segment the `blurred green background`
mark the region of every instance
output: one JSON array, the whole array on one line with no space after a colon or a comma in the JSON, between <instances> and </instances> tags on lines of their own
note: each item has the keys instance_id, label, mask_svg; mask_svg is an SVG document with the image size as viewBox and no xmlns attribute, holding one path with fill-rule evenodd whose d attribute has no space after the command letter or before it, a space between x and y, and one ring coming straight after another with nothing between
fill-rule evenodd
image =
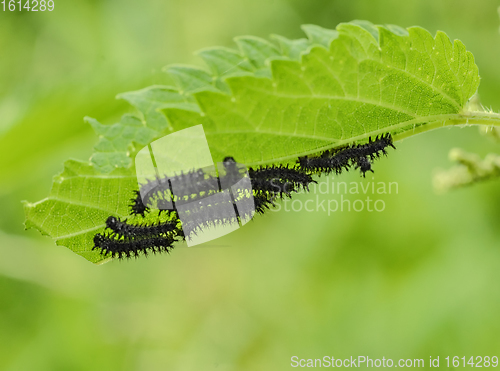
<instances>
[{"instance_id":1,"label":"blurred green background","mask_svg":"<svg viewBox=\"0 0 500 371\"><path fill-rule=\"evenodd\" d=\"M277 212L258 218L240 230L201 247L176 249L172 254L95 266L34 230L24 231L21 200L37 201L47 196L54 176L68 157L87 159L97 138L82 118L87 115L109 124L131 109L125 102L114 99L115 94L165 82L160 68L169 63L201 64L193 52L203 47L221 45L233 47L232 37L247 34L266 37L273 32L291 38L303 37L299 26L308 22L332 29L340 22L361 19L404 26L420 25L433 32L440 30L462 40L475 57L481 76L480 97L484 104L500 110L500 43L497 1L433 0L369 0L339 1L325 0L181 1L56 0L53 13L0 12L0 370L291 370L290 358L348 357L362 355L374 358L419 358L440 357L453 356L499 356L500 342L500 183L496 181L442 195L434 194L431 183L433 170L451 166L446 157L449 149L456 146L485 155L500 148L479 135L477 128L435 130L397 143L397 151L375 164L375 181L398 182L400 193L383 196L387 208L380 213ZM341 176L340 181L370 182L355 172ZM299 195L298 200L315 199L316 195ZM319 199L338 199L337 195L327 194Z\"/></svg>"}]
</instances>

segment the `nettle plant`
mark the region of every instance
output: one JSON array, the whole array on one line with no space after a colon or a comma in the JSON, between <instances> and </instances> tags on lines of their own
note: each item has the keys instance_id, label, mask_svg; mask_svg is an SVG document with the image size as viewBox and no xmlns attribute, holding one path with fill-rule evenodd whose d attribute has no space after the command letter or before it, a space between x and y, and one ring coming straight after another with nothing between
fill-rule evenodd
<instances>
[{"instance_id":1,"label":"nettle plant","mask_svg":"<svg viewBox=\"0 0 500 371\"><path fill-rule=\"evenodd\" d=\"M402 28L393 25L377 26L364 20L341 24L331 30L312 25L301 26L308 38L293 40L273 34L271 41L249 36L235 38L238 50L220 47L204 49L198 53L206 65L206 69L179 65L167 66L165 70L176 86L155 86L119 95L137 109L137 113L124 115L119 123L104 126L94 119L86 118L100 137L90 161L67 161L61 174L55 176L50 196L36 203L25 203L26 228L34 227L93 263L101 263L113 258L94 248L97 234L105 238L110 225L127 232L134 226L153 226L159 232L172 220L167 213L152 212L130 216L130 199L138 188L133 159L139 150L153 141L173 132L197 125L203 125L214 161L221 162L229 156L263 174L265 169L290 169L308 175L357 167L363 172L370 168L370 162L394 142L416 134L450 125L480 125L498 138L500 115L486 111L471 100L478 88L480 79L473 56L459 40L451 41L445 33L438 31L435 37L420 27ZM457 167L436 176L436 186L443 190L500 175L500 157L491 154L484 160L454 149L451 156L460 163ZM338 168L308 169L301 167L323 158L343 158L347 162ZM161 246L168 236L158 232L153 238ZM377 139L379 148L370 148L370 141ZM117 244L127 238L126 234L111 242ZM135 241L136 246L147 243Z\"/></svg>"}]
</instances>

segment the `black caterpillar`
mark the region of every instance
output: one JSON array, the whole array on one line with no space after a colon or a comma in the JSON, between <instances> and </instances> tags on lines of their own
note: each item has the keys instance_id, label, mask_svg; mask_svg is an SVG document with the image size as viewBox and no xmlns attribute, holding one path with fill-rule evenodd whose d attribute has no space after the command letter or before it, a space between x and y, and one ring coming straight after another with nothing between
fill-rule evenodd
<instances>
[{"instance_id":1,"label":"black caterpillar","mask_svg":"<svg viewBox=\"0 0 500 371\"><path fill-rule=\"evenodd\" d=\"M178 221L176 220L168 221L150 225L134 225L128 224L126 220L122 222L120 219L110 215L106 221L106 227L112 231L114 236L115 235L128 238L142 237L149 236L157 236L171 233L172 232L178 232L178 227L177 229Z\"/></svg>"},{"instance_id":2,"label":"black caterpillar","mask_svg":"<svg viewBox=\"0 0 500 371\"><path fill-rule=\"evenodd\" d=\"M291 168L287 166L274 166L262 167L256 170L250 167L248 171L251 181L252 187L257 193L268 194L270 193L275 195L279 194L281 198L284 194L289 196L291 192L296 192L301 189L308 190L309 183L316 183L312 178L312 176L302 171L296 167Z\"/></svg>"},{"instance_id":3,"label":"black caterpillar","mask_svg":"<svg viewBox=\"0 0 500 371\"><path fill-rule=\"evenodd\" d=\"M177 237L186 238L208 226L242 222L241 218L253 218L253 211L241 210L235 216L229 217L223 211L234 205L234 200L207 201L203 199L220 191L222 183L234 185L244 176L233 157L226 157L223 161L225 172L218 177L206 173L201 169L195 170L172 177L155 179L140 187L142 192L147 191L144 203L140 191L135 190L135 197L131 199L130 214L143 216L150 211L152 205L156 201L156 208L171 213L171 220L151 225L133 225L112 216L106 220L106 227L111 231L106 234L96 234L94 238L94 249L99 249L102 255L121 258L160 252L170 252ZM362 177L371 170L372 161L387 153L386 147L394 147L391 134L384 134L365 144L346 146L338 149L328 150L315 157L304 156L299 158L296 165L292 167L279 165L265 166L255 169L249 167L248 172L252 188L252 200L255 212L262 214L274 206L276 197L289 197L300 190L309 190L309 184L316 183L312 178L312 174L338 174L353 167L360 170ZM173 206L189 205L184 211L189 217L189 222L182 224L175 209L167 210ZM235 197L239 200L251 196L237 190ZM171 192L175 186L175 197ZM162 201L167 206L162 209Z\"/></svg>"},{"instance_id":4,"label":"black caterpillar","mask_svg":"<svg viewBox=\"0 0 500 371\"><path fill-rule=\"evenodd\" d=\"M307 157L309 156L300 157L297 162L300 168L307 173L317 174L322 173L328 174L333 172L339 175L343 170L347 170L353 166L357 169L359 168L363 177L367 171L373 171L371 168L371 161L379 158L381 154L387 155L386 148L390 146L395 149L391 135L387 133L376 138L373 142L370 137L368 143L359 145L353 145L334 150L328 150L324 152L318 157Z\"/></svg>"},{"instance_id":5,"label":"black caterpillar","mask_svg":"<svg viewBox=\"0 0 500 371\"><path fill-rule=\"evenodd\" d=\"M176 239L170 235L163 237L150 237L135 239L118 239L114 238L109 235L100 234L96 234L94 238L94 246L92 250L96 249L100 249L100 254L105 257L109 255L110 257L114 258L116 257L120 259L140 256L141 254L146 256L150 253L170 252Z\"/></svg>"}]
</instances>

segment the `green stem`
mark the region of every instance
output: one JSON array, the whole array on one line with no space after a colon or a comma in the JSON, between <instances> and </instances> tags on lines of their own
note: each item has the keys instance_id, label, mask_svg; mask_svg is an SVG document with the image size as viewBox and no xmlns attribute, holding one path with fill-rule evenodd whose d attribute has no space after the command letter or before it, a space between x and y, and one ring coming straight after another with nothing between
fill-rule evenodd
<instances>
[{"instance_id":1,"label":"green stem","mask_svg":"<svg viewBox=\"0 0 500 371\"><path fill-rule=\"evenodd\" d=\"M492 112L476 111L465 111L458 114L439 115L427 118L427 123L423 125L416 125L421 123L421 119L418 119L406 122L402 124L406 127L409 125L414 124L414 128L394 135L394 140L398 141L417 134L436 129L448 126L470 126L474 125L495 126L500 127L500 114Z\"/></svg>"}]
</instances>

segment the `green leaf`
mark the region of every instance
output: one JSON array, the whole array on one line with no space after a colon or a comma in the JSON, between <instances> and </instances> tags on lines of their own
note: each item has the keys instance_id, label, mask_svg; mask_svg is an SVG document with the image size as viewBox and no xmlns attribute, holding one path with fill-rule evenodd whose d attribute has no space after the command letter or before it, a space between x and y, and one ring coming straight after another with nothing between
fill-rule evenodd
<instances>
[{"instance_id":1,"label":"green leaf","mask_svg":"<svg viewBox=\"0 0 500 371\"><path fill-rule=\"evenodd\" d=\"M38 203L26 205L27 226L34 226L95 263L99 257L90 251L92 235L102 230L104 221L109 214L124 216L132 190L137 188L131 166L137 150L153 140L178 130L202 124L206 134L213 158L217 162L229 155L246 165L293 162L299 157L349 143L366 141L370 136L391 132L397 139L446 124L462 123L474 118L464 111L464 106L479 87L479 74L472 55L460 41L451 42L444 32L438 32L435 37L422 28L414 27L405 30L397 26L377 26L365 21L340 24L334 31L311 25L302 26L308 39L291 40L276 35L272 37L276 44L251 36L235 38L239 51L223 48L207 48L198 53L208 69L176 65L164 68L176 86L153 86L139 91L119 94L137 109L136 115L125 115L118 124L102 125L93 119L87 119L100 137L89 165L70 162L55 183L50 197ZM476 120L490 119L482 116Z\"/></svg>"},{"instance_id":2,"label":"green leaf","mask_svg":"<svg viewBox=\"0 0 500 371\"><path fill-rule=\"evenodd\" d=\"M184 95L173 87L163 86L152 86L142 90L120 94L118 98L125 99L139 111L136 116L127 114L123 116L120 122L112 125L102 125L95 119L87 117L85 119L93 128L100 139L94 148L95 151L90 160L94 166L99 172L108 173L117 168L129 168L132 163L131 159L137 151L135 144L140 144L139 149L164 133L173 130L166 118L159 110L163 108L176 108L189 111L200 112L199 107L192 96Z\"/></svg>"},{"instance_id":3,"label":"green leaf","mask_svg":"<svg viewBox=\"0 0 500 371\"><path fill-rule=\"evenodd\" d=\"M282 55L291 58L289 59L300 60L300 55L304 52L313 44L307 39L290 40L282 36L278 35L271 35L272 39L277 41L279 45Z\"/></svg>"},{"instance_id":4,"label":"green leaf","mask_svg":"<svg viewBox=\"0 0 500 371\"><path fill-rule=\"evenodd\" d=\"M213 76L216 77L222 77L243 74L251 74L255 69L248 59L236 51L228 48L218 47L213 48L209 48L201 50L197 54L200 56L210 69Z\"/></svg>"},{"instance_id":5,"label":"green leaf","mask_svg":"<svg viewBox=\"0 0 500 371\"><path fill-rule=\"evenodd\" d=\"M339 36L338 31L326 29L319 26L308 24L310 25L304 25L300 28L305 32L309 39L312 44L317 44L322 45L328 49L331 44L332 40L336 39Z\"/></svg>"},{"instance_id":6,"label":"green leaf","mask_svg":"<svg viewBox=\"0 0 500 371\"><path fill-rule=\"evenodd\" d=\"M120 123L112 125L102 125L97 120L86 117L85 119L93 128L96 133L99 137L99 142L94 146L95 152L90 160L95 164L97 168L105 172L111 172L115 167L124 168L129 168L132 162L129 156L129 152L131 149L131 142L134 141L139 144L146 145L154 139L159 133L145 126L138 117L130 115L124 115Z\"/></svg>"},{"instance_id":7,"label":"green leaf","mask_svg":"<svg viewBox=\"0 0 500 371\"><path fill-rule=\"evenodd\" d=\"M410 28L408 36L400 36L378 26L380 45L372 33L357 25L344 24L337 27L338 37L333 40L329 49L313 46L299 61L283 58L269 61L273 79L244 76L226 78L233 95L210 91L201 91L193 94L201 109L202 115L171 108L164 111L175 131L194 125L203 124L214 158L220 159L229 154L244 163L251 164L293 160L297 157L390 131L396 133L412 130L417 126L433 120L438 115L459 113L467 101L478 88L479 78L472 56L459 41L452 44L445 34L440 32L435 38L421 28Z\"/></svg>"},{"instance_id":8,"label":"green leaf","mask_svg":"<svg viewBox=\"0 0 500 371\"><path fill-rule=\"evenodd\" d=\"M141 90L119 94L117 98L126 100L138 110L144 125L153 130L159 133L168 129L168 122L165 117L159 111L159 109L171 107L199 112L199 108L193 97L181 94L176 88L167 86L152 86Z\"/></svg>"}]
</instances>

